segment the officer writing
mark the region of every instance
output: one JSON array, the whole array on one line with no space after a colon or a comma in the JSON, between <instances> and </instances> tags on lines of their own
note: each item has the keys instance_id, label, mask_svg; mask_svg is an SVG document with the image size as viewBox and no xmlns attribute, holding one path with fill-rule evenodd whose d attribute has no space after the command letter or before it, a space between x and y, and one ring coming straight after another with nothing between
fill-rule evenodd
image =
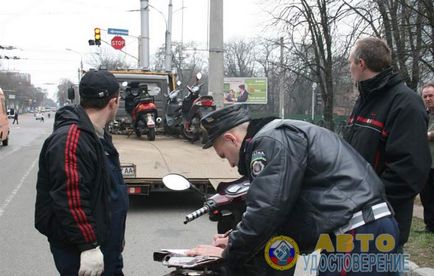
<instances>
[{"instance_id":1,"label":"officer writing","mask_svg":"<svg viewBox=\"0 0 434 276\"><path fill-rule=\"evenodd\" d=\"M246 199L247 207L241 221L228 237L217 239L213 245L202 245L190 250L189 255L209 255L222 256L230 275L289 275L290 271L276 269L270 266L266 256L270 251L263 251L273 237L284 235L293 239L298 245L300 252L310 252L314 249L321 234L328 234L334 242L338 234L371 234L374 238L385 233L395 239L399 237L398 227L386 200L383 184L369 164L350 146L330 131L305 122L270 118L251 120L247 111L239 105L233 105L216 111L203 118L202 124L208 132L209 141L203 148L213 147L219 157L227 159L232 167L237 166L240 174L250 177L251 184ZM319 275L339 275L344 272L351 276L351 270L339 271L324 269ZM378 254L375 244L371 241L367 253ZM359 254L363 249L357 244L349 254ZM386 275L387 273L378 272L375 263L370 275ZM396 252L394 247L389 253Z\"/></svg>"}]
</instances>

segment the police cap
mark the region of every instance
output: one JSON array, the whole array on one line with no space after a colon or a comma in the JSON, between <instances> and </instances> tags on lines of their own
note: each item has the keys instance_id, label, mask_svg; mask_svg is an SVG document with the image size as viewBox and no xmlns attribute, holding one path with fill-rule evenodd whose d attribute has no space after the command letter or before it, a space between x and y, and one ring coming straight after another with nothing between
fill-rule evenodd
<instances>
[{"instance_id":1,"label":"police cap","mask_svg":"<svg viewBox=\"0 0 434 276\"><path fill-rule=\"evenodd\" d=\"M205 149L211 147L217 138L224 133L229 130L245 122L250 121L250 118L247 110L243 108L242 104L235 104L230 106L217 110L209 114L202 118L201 123L203 127L207 130L208 136L208 142L202 147Z\"/></svg>"}]
</instances>

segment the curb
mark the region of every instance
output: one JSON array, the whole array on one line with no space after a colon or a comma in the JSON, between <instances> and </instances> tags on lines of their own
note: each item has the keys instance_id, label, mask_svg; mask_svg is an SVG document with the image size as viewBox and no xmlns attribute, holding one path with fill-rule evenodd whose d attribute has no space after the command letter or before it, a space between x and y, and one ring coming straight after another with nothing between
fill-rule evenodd
<instances>
[{"instance_id":1,"label":"curb","mask_svg":"<svg viewBox=\"0 0 434 276\"><path fill-rule=\"evenodd\" d=\"M404 273L404 276L433 276L434 274L434 270L433 268L425 267L420 267L415 263L411 261L409 261L409 271Z\"/></svg>"}]
</instances>

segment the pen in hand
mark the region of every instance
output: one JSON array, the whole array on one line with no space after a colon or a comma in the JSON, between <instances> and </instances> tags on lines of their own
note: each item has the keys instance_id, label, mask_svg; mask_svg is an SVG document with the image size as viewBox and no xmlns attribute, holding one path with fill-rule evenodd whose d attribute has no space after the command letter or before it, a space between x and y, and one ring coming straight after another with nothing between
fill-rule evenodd
<instances>
[{"instance_id":1,"label":"pen in hand","mask_svg":"<svg viewBox=\"0 0 434 276\"><path fill-rule=\"evenodd\" d=\"M231 229L227 231L223 234L223 238L225 238L229 236L229 234L234 230L232 229Z\"/></svg>"}]
</instances>

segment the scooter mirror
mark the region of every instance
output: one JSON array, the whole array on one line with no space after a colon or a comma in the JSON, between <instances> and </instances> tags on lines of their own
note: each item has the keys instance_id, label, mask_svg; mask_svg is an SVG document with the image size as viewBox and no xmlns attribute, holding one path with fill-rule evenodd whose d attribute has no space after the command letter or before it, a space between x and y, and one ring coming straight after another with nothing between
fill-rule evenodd
<instances>
[{"instance_id":1,"label":"scooter mirror","mask_svg":"<svg viewBox=\"0 0 434 276\"><path fill-rule=\"evenodd\" d=\"M162 179L163 182L166 187L172 190L180 191L185 190L190 188L191 186L190 182L185 178L183 176L176 174L169 174L165 176Z\"/></svg>"},{"instance_id":2,"label":"scooter mirror","mask_svg":"<svg viewBox=\"0 0 434 276\"><path fill-rule=\"evenodd\" d=\"M199 80L203 77L202 76L201 72L197 73L196 76L197 80Z\"/></svg>"}]
</instances>

